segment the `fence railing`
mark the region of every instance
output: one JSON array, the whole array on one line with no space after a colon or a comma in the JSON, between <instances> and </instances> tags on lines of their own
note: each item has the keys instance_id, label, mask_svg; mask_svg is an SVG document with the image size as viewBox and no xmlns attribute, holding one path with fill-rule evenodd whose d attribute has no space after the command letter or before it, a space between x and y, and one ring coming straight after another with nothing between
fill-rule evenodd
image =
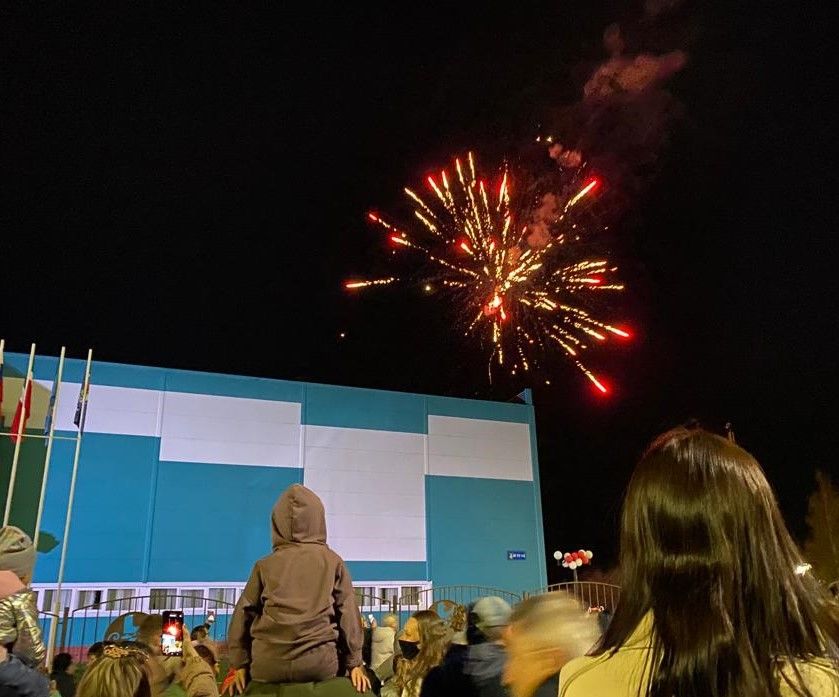
<instances>
[{"instance_id":1,"label":"fence railing","mask_svg":"<svg viewBox=\"0 0 839 697\"><path fill-rule=\"evenodd\" d=\"M154 644L158 642L161 629L161 613L165 610L182 610L186 626L191 628L205 624L209 625L208 635L221 651L225 650L229 621L235 607L234 603L198 596L153 594L126 598L107 599L74 609L67 608L59 615L47 612L39 613L44 635L48 637L51 623L57 623L56 644L59 651L70 653L76 662L86 659L87 649L94 643L107 640L138 640ZM524 596L562 590L576 597L587 607L603 606L613 611L620 599L620 586L597 582L566 582L552 585L524 594L491 587L474 585L454 585L419 589L399 597L374 595L356 591L356 600L363 616L369 620L369 614L380 623L385 614L395 614L400 627L415 611L433 609L446 620L459 605L464 607L482 597L497 596L514 606Z\"/></svg>"},{"instance_id":2,"label":"fence railing","mask_svg":"<svg viewBox=\"0 0 839 697\"><path fill-rule=\"evenodd\" d=\"M51 622L57 622L56 643L58 651L70 653L75 661L84 661L88 648L94 643L109 640L139 640L149 644L157 644L162 627L162 610L181 610L184 614L184 623L191 629L204 624L209 626L208 637L223 649L225 645L229 621L236 604L210 598L182 595L148 595L106 600L73 609L65 608L60 616L47 612L41 612L39 616L45 636L49 636Z\"/></svg>"},{"instance_id":3,"label":"fence railing","mask_svg":"<svg viewBox=\"0 0 839 697\"><path fill-rule=\"evenodd\" d=\"M565 592L577 598L585 607L594 607L601 606L613 612L620 599L621 587L617 585L599 582L573 581L550 585L527 594L536 595L544 593L560 591Z\"/></svg>"}]
</instances>

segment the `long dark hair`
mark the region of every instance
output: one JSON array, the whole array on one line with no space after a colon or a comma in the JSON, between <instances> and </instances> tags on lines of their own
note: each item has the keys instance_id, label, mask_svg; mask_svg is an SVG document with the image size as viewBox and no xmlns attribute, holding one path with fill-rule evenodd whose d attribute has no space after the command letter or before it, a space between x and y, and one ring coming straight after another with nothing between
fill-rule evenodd
<instances>
[{"instance_id":1,"label":"long dark hair","mask_svg":"<svg viewBox=\"0 0 839 697\"><path fill-rule=\"evenodd\" d=\"M649 447L632 475L624 503L621 530L621 601L594 655L608 654L624 645L648 613L652 613L651 651L648 658L649 684L640 687L650 697L779 697L781 679L798 695L812 697L795 661L825 658L834 672L839 664L839 610L813 577L795 573L801 557L785 526L772 491L756 459L733 442L699 429L677 428L658 437Z\"/></svg>"},{"instance_id":2,"label":"long dark hair","mask_svg":"<svg viewBox=\"0 0 839 697\"><path fill-rule=\"evenodd\" d=\"M420 647L418 655L412 660L404 660L399 663L393 682L400 692L404 689L410 694L419 694L419 683L428 673L433 668L441 664L451 639L451 632L435 611L418 611L413 616L418 622L419 641Z\"/></svg>"}]
</instances>

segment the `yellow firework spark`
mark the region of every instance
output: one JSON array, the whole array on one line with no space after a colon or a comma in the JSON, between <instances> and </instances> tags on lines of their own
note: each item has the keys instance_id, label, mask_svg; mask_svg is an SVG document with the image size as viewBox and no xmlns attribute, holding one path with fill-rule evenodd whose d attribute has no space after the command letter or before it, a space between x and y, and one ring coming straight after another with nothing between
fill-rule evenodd
<instances>
[{"instance_id":1,"label":"yellow firework spark","mask_svg":"<svg viewBox=\"0 0 839 697\"><path fill-rule=\"evenodd\" d=\"M465 166L458 157L454 161L454 177L445 170L427 178L430 196L426 198L409 188L404 189L420 227L415 232L403 230L374 212L367 215L370 221L386 230L392 243L421 255L444 293L435 296L447 299L466 320L466 334L480 338L489 346L490 365L518 374L530 372L552 347L568 357L602 394L609 389L579 358L590 344L604 343L609 336L629 338L629 333L592 315L592 294L621 291L624 286L612 278L617 268L604 258L576 258L573 240L580 240L576 225L568 222L568 213L597 192L601 184L595 177L585 181L559 207L557 221L565 228L531 238L532 213L515 200L514 181L506 167L494 189L478 176L475 158L470 151ZM393 284L397 277L346 281L345 289L356 290ZM423 282L426 292L433 286Z\"/></svg>"}]
</instances>

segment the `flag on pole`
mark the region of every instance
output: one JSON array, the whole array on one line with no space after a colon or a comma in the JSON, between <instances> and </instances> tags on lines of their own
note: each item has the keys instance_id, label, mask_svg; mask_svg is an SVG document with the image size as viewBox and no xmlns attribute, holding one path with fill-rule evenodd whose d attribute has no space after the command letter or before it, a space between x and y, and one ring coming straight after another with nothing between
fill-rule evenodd
<instances>
[{"instance_id":1,"label":"flag on pole","mask_svg":"<svg viewBox=\"0 0 839 697\"><path fill-rule=\"evenodd\" d=\"M85 378L80 390L74 417L74 424L78 427L80 432L83 432L84 428L84 422L86 414L89 388L89 383L87 378Z\"/></svg>"},{"instance_id":2,"label":"flag on pole","mask_svg":"<svg viewBox=\"0 0 839 697\"><path fill-rule=\"evenodd\" d=\"M44 427L44 435L49 436L52 426L54 416L56 397L58 385L58 373L57 371L56 378L53 382ZM45 440L44 442L46 446L49 442Z\"/></svg>"},{"instance_id":3,"label":"flag on pole","mask_svg":"<svg viewBox=\"0 0 839 697\"><path fill-rule=\"evenodd\" d=\"M18 432L22 433L26 427L26 423L31 415L32 387L33 377L31 373L26 378L16 410L9 435L14 442L18 443Z\"/></svg>"}]
</instances>

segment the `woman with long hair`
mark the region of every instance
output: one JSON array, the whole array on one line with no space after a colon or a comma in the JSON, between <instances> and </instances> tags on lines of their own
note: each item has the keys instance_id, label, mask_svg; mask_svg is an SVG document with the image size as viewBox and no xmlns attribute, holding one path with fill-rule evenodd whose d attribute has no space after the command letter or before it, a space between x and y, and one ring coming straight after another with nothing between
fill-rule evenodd
<instances>
[{"instance_id":1,"label":"woman with long hair","mask_svg":"<svg viewBox=\"0 0 839 697\"><path fill-rule=\"evenodd\" d=\"M77 689L77 697L152 697L150 670L150 655L141 644L133 642L121 642L105 645L102 655L88 665Z\"/></svg>"},{"instance_id":2,"label":"woman with long hair","mask_svg":"<svg viewBox=\"0 0 839 697\"><path fill-rule=\"evenodd\" d=\"M450 630L436 612L427 610L415 613L406 623L405 634L409 636L416 636L419 651L414 659L403 659L398 663L394 677L384 687L382 693L383 697L419 697L423 680L430 670L441 663L450 642L451 634ZM411 629L413 621L416 623L415 632Z\"/></svg>"},{"instance_id":3,"label":"woman with long hair","mask_svg":"<svg viewBox=\"0 0 839 697\"><path fill-rule=\"evenodd\" d=\"M568 662L560 674L560 697L636 697L806 697L839 696L839 608L812 576L795 572L802 559L785 526L772 491L756 459L732 442L700 429L677 428L660 436L651 444L634 471L624 501L621 528L621 598L610 625L591 655Z\"/></svg>"}]
</instances>

